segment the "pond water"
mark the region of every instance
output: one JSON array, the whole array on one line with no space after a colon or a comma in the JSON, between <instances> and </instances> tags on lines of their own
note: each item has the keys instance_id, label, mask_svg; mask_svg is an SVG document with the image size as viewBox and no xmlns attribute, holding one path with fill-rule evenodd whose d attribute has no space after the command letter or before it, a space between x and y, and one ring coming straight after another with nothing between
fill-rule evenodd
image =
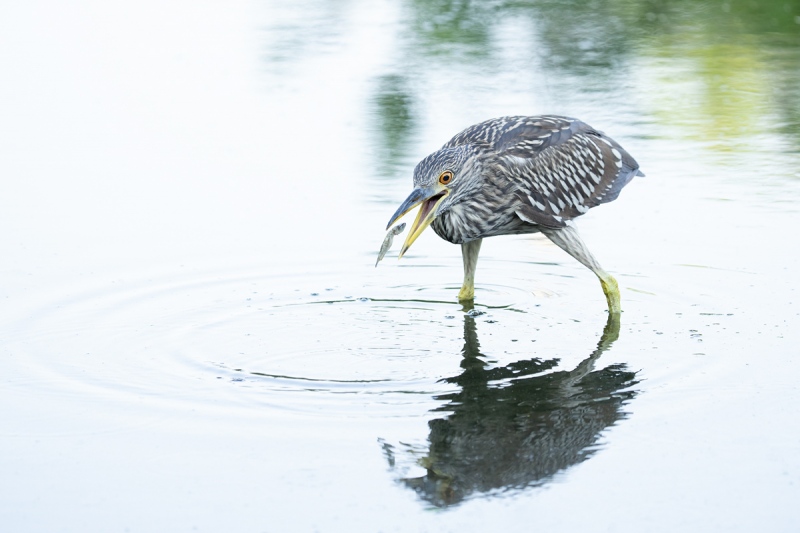
<instances>
[{"instance_id":1,"label":"pond water","mask_svg":"<svg viewBox=\"0 0 800 533\"><path fill-rule=\"evenodd\" d=\"M800 290L800 6L795 2L574 1L486 2L415 0L192 3L17 2L0 20L0 247L3 251L0 297L0 521L8 531L526 531L536 529L611 531L794 531L800 522ZM376 269L374 264L389 217L410 191L414 164L466 126L495 116L544 113L573 115L610 134L638 160L647 177L634 179L615 202L594 209L577 221L586 242L621 285L623 312L619 321L609 318L598 282L590 272L540 236L497 237L483 241L473 307L455 301L462 276L460 250L427 230L398 263L399 242Z\"/></svg>"}]
</instances>

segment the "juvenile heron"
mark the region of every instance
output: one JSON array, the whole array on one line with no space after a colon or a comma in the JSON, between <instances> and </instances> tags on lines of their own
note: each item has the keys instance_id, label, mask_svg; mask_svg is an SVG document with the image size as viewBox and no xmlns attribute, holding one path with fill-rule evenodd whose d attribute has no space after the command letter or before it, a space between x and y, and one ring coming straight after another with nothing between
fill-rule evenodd
<instances>
[{"instance_id":1,"label":"juvenile heron","mask_svg":"<svg viewBox=\"0 0 800 533\"><path fill-rule=\"evenodd\" d=\"M391 218L387 227L419 204L420 208L399 255L403 255L429 224L440 237L452 243L461 244L465 278L457 298L462 301L474 300L474 277L482 238L499 235L542 233L598 276L607 299L609 312L620 313L620 301L618 285L614 277L602 269L580 237L571 221L591 208L616 199L622 189L635 176L643 176L636 161L615 140L574 118L548 116L512 116L493 119L471 126L455 136L440 149L423 159L414 170L414 189Z\"/></svg>"}]
</instances>

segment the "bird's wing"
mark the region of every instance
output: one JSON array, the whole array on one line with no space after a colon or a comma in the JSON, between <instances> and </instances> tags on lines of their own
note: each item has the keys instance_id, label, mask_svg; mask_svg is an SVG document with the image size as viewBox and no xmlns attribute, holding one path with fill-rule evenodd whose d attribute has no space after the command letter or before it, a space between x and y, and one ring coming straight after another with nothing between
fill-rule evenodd
<instances>
[{"instance_id":1,"label":"bird's wing","mask_svg":"<svg viewBox=\"0 0 800 533\"><path fill-rule=\"evenodd\" d=\"M490 163L498 166L495 171L515 183L519 208L516 214L525 221L553 228L565 227L567 221L584 213L590 208L616 199L623 187L636 175L641 175L638 164L617 142L579 120L557 116L538 116L534 117L503 117L472 126L454 137L446 146L469 144L482 145L493 153Z\"/></svg>"}]
</instances>

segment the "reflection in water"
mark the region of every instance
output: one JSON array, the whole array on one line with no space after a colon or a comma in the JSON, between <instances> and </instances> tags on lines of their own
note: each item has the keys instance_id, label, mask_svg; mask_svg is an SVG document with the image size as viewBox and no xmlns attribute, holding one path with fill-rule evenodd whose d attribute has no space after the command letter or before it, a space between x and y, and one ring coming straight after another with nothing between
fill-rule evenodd
<instances>
[{"instance_id":1,"label":"reflection in water","mask_svg":"<svg viewBox=\"0 0 800 533\"><path fill-rule=\"evenodd\" d=\"M417 108L424 115L424 101L431 90L429 80L444 75L455 76L451 95L472 88L498 90L508 79L525 80L524 73L534 73L530 93L549 91L559 95L557 101L568 108L574 102L583 102L594 93L598 101L608 103L621 94L618 104L638 118L663 126L678 128L673 134L680 139L712 140L712 148L729 151L763 133L783 135L800 147L800 97L797 66L800 59L800 3L781 0L728 0L714 4L681 0L659 0L598 2L589 0L521 0L516 2L452 0L416 0L405 4L397 46L401 56L392 71L403 74L402 109ZM387 131L376 138L396 162L406 155L395 137L395 121L383 119L380 126ZM382 101L387 95L385 80L378 80L378 115L389 116ZM478 84L459 83L459 73ZM508 46L524 52L521 57L508 53ZM401 124L399 134L409 131ZM510 114L532 112L519 109Z\"/></svg>"},{"instance_id":2,"label":"reflection in water","mask_svg":"<svg viewBox=\"0 0 800 533\"><path fill-rule=\"evenodd\" d=\"M491 29L490 25L495 19L494 15L503 7L496 2L477 2L466 0L415 0L410 4L411 10L409 34L415 41L415 51L428 55L448 55L455 54L473 58L487 56L490 49L489 44Z\"/></svg>"},{"instance_id":3,"label":"reflection in water","mask_svg":"<svg viewBox=\"0 0 800 533\"><path fill-rule=\"evenodd\" d=\"M501 368L490 368L480 350L475 320L465 308L464 326L463 373L443 381L459 385L460 391L435 397L448 403L435 410L451 414L429 422L428 448L418 463L428 470L425 476L400 480L425 500L437 506L454 505L475 493L540 485L548 481L554 474L589 457L602 431L625 416L622 405L636 394L629 388L637 383L634 372L627 371L624 365L612 365L600 370L594 370L595 363L619 336L619 315L610 316L597 348L572 370L544 373L558 365L558 359L541 360L537 358L516 362ZM396 449L385 444L388 461L394 465Z\"/></svg>"},{"instance_id":4,"label":"reflection in water","mask_svg":"<svg viewBox=\"0 0 800 533\"><path fill-rule=\"evenodd\" d=\"M382 152L377 159L381 175L392 176L403 162L402 157L406 154L411 136L414 132L415 118L412 107L413 103L405 77L397 75L387 75L379 77L377 84L377 93L373 100L377 111L376 116L379 122L378 133L381 139L380 147Z\"/></svg>"}]
</instances>

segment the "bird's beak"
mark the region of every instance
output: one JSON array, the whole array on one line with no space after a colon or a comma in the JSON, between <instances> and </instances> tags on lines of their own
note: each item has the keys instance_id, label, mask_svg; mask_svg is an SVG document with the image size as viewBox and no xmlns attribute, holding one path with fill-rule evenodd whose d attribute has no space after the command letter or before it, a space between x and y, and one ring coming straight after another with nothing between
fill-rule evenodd
<instances>
[{"instance_id":1,"label":"bird's beak","mask_svg":"<svg viewBox=\"0 0 800 533\"><path fill-rule=\"evenodd\" d=\"M432 222L435 217L437 207L449 193L448 189L444 187L434 188L420 188L414 189L408 197L397 210L388 223L387 229L410 210L421 204L421 206L416 218L410 229L405 242L397 258L401 258L411 245L419 236Z\"/></svg>"}]
</instances>

